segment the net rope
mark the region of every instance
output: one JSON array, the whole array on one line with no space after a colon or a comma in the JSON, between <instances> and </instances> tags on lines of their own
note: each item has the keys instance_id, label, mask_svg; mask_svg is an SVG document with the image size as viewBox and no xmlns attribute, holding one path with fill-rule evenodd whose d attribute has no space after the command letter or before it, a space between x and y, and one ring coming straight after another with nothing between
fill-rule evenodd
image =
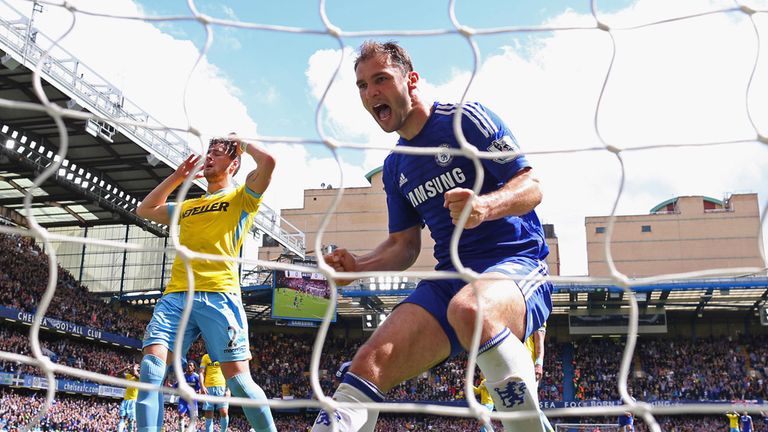
<instances>
[{"instance_id":1,"label":"net rope","mask_svg":"<svg viewBox=\"0 0 768 432\"><path fill-rule=\"evenodd\" d=\"M619 415L628 411L643 419L653 432L661 430L654 416L660 415L721 413L726 409L756 413L768 409L763 405L719 404L691 404L683 406L654 406L631 398L628 391L629 370L637 339L638 321L638 303L631 291L634 286L666 281L759 272L765 271L765 254L761 244L760 253L764 268L725 268L631 279L617 270L610 247L618 205L626 184L623 154L630 152L673 147L695 148L709 146L757 143L768 145L768 137L761 134L750 100L754 80L758 70L761 36L756 17L768 15L768 8L756 9L738 1L706 12L677 16L626 27L616 26L602 20L595 0L589 3L594 24L585 26L511 26L488 28L474 28L462 23L456 16L456 0L450 0L447 5L452 27L443 29L396 31L345 31L328 19L325 0L319 0L319 12L324 28L303 28L215 18L201 13L193 0L188 0L189 14L177 16L134 16L106 14L79 8L67 1L38 1L44 5L69 10L72 19L69 29L54 41L54 47L75 27L79 14L128 20L197 22L205 28L206 38L196 63L186 81L188 87L193 72L209 50L217 27L229 27L258 31L311 34L334 38L338 43L340 54L338 63L315 109L315 125L320 140L300 137L254 136L244 138L261 143L289 143L324 146L331 151L339 167L341 186L320 223L313 250L322 250L323 234L345 191L339 149L393 150L364 144L340 142L324 131L321 113L330 89L337 78L347 53L344 38L455 35L463 37L471 49L473 65L471 76L461 98L463 103L479 71L480 53L476 39L486 35L580 31L602 32L611 39L611 56L593 114L593 127L602 146L535 152L536 143L527 143L528 155L581 152L608 152L615 156L621 172L603 245L610 276L606 278L550 276L545 279L557 282L613 284L623 289L630 308L628 335L621 360L617 385L624 405L549 409L544 412L551 417L563 417ZM751 137L708 142L676 143L656 143L628 148L604 138L599 122L605 89L611 79L617 51L616 33L694 19L707 15L728 13L745 15L752 25L757 46L744 97L748 121L755 134ZM39 224L30 209L34 190L56 173L68 152L68 136L63 119L97 119L114 123L119 127L144 127L151 130L184 132L197 139L199 149L203 149L203 137L221 134L201 132L190 123L187 108L187 86L184 100L186 127L173 127L128 120L117 121L97 114L66 109L48 100L41 81L51 78L45 71L50 49L34 63L25 63L33 72L34 92L42 102L38 104L0 99L0 107L47 113L56 124L60 140L56 161L37 176L24 199L29 225L28 229L0 225L0 232L36 238L46 245L50 278L30 329L31 356L0 351L0 360L7 360L37 367L52 384L56 373L104 384L161 391L191 400L221 402L253 406L265 404L241 398L228 398L197 394L182 379L178 389L157 387L53 363L42 352L39 336L42 320L52 299L56 285L57 257L50 241L66 241L132 251L163 251L135 243L125 243L82 237L70 237L50 232ZM415 413L448 416L474 417L486 423L491 419L531 417L536 413L487 412L475 398L471 388L476 363L482 309L475 325L472 347L469 351L465 387L469 408L409 403L370 403L363 406L390 413ZM462 265L458 252L458 241L469 214L469 208L464 208L451 240L450 253L456 272L379 272L337 273L322 261L315 267L248 259L236 259L241 263L275 269L322 273L331 281L334 277L355 278L390 276L427 279L459 278L469 283L479 276ZM268 400L268 406L275 408L314 407L331 411L342 405L323 394L319 379L320 358L333 313L329 307L318 330L310 363L311 388L319 400ZM463 108L454 114L453 126L461 147L446 153L472 159L478 173L473 189L477 195L483 178L481 160L512 156L513 152L479 152L468 143L461 132L460 121ZM191 259L230 260L219 256L204 255L190 250L178 243L178 217L181 206L176 205L170 228L171 249L186 263L190 294L195 290L190 268ZM29 430L39 423L55 397L55 386L49 385L40 413L23 429ZM433 155L446 149L397 147L392 151L417 155ZM184 333L191 310L192 297L188 296L178 334ZM192 175L180 187L177 203L184 199L192 185ZM177 376L183 376L180 357L174 354L173 367ZM337 286L332 282L330 304L335 304L338 297ZM177 338L172 352L181 353L181 338ZM762 209L760 227L765 226L767 206ZM755 238L763 238L761 228Z\"/></svg>"}]
</instances>

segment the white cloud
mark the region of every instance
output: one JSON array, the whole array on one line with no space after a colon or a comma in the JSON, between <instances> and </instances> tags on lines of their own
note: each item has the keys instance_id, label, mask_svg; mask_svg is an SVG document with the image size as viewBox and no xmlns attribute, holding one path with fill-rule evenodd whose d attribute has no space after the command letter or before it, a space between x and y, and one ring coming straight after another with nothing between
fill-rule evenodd
<instances>
[{"instance_id":1,"label":"white cloud","mask_svg":"<svg viewBox=\"0 0 768 432\"><path fill-rule=\"evenodd\" d=\"M614 31L617 53L598 115L599 132L606 141L623 149L655 144L676 144L748 139L758 136L748 120L746 88L757 51L756 34L748 17L741 13L721 13L636 30ZM485 58L468 98L483 102L504 118L528 153L603 147L594 127L595 109L612 54L610 35L598 30L553 32L522 50L511 47ZM626 171L626 185L619 203L618 214L646 214L656 204L679 195L703 195L721 198L730 192L758 192L763 207L768 197L768 150L764 144L748 143L681 149L673 148L621 152ZM620 166L614 154L604 150L580 153L536 154L529 155L545 187L545 199L538 211L544 222L554 223L560 242L563 274L587 274L584 217L610 214L619 186ZM344 139L383 142L377 126L360 106L354 85L351 62L348 58L326 104L327 127ZM600 17L608 26L629 25L732 6L730 2L640 0L624 11ZM750 92L750 112L761 134L768 136L768 50L763 43L760 65ZM311 58L308 78L313 95L318 98L338 60L339 51L319 51ZM471 76L465 71L456 71L448 82L435 86L422 74L424 94L446 101L458 101ZM594 18L569 11L551 20L548 25L594 25ZM768 19L757 14L754 19L764 35L768 29ZM397 137L386 136L392 143Z\"/></svg>"},{"instance_id":2,"label":"white cloud","mask_svg":"<svg viewBox=\"0 0 768 432\"><path fill-rule=\"evenodd\" d=\"M754 138L756 133L746 116L749 111L762 135L768 135L768 48L762 43L761 62L752 85L747 112L746 85L757 50L755 33L747 16L739 12L707 16L630 31L614 30L618 53L600 109L599 125L603 138L622 149L657 143L682 143ZM610 35L598 30L555 32L538 38L536 44L507 47L485 58L471 90L470 99L482 101L506 120L527 152L538 152L602 146L593 125L595 108L611 55ZM63 43L85 63L122 89L127 97L167 125L186 127L183 105L184 83L200 53L192 42L162 30L167 23L156 26L146 22L76 15L77 25ZM708 148L648 150L622 153L628 181L620 202L619 213L645 213L656 204L674 196L700 194L719 198L729 192L757 192L766 203L768 178L766 145L735 144ZM545 189L545 200L539 209L544 222L555 224L562 250L563 274L586 274L584 216L609 214L618 188L619 166L614 155L600 151L583 153L530 154ZM187 102L191 125L213 135L236 130L243 136L256 136L258 124L248 116L240 91L223 70L203 59L193 75ZM360 104L355 86L351 48L324 104L321 127L333 139L385 148L393 147L397 136L383 133ZM299 144L269 145L280 161L266 202L277 207L301 207L301 190L325 183L340 184L335 160L318 156ZM730 1L681 0L677 1L639 0L626 10L600 18L610 26L631 25L734 5ZM306 72L310 99L319 100L341 56L338 50L320 50L309 59ZM365 185L364 174L381 164L386 152L364 152L361 163L350 163L348 156L358 150L344 150L345 186ZM435 86L422 74L423 92L445 101L457 101L469 80L469 72L455 69L450 80ZM73 3L79 8L123 15L140 15L143 11L131 0L86 0ZM49 5L36 18L36 26L53 37L65 31L71 19L68 11ZM550 25L594 24L591 16L568 12L552 19ZM763 37L768 27L766 13L752 16ZM24 12L30 9L32 3L18 0L12 3ZM281 94L279 87L262 95L268 100ZM212 28L218 40L227 37L225 29ZM233 10L223 10L224 15L233 18ZM768 2L762 1L755 5L765 8ZM252 168L246 162L243 173Z\"/></svg>"},{"instance_id":3,"label":"white cloud","mask_svg":"<svg viewBox=\"0 0 768 432\"><path fill-rule=\"evenodd\" d=\"M239 19L233 8L230 7L226 5L220 5L220 7L222 11L226 17L227 18L231 20L239 20Z\"/></svg>"},{"instance_id":4,"label":"white cloud","mask_svg":"<svg viewBox=\"0 0 768 432\"><path fill-rule=\"evenodd\" d=\"M178 39L143 21L96 17L84 14L75 14L75 26L60 43L92 71L81 69L87 81L95 71L116 86L130 101L143 108L165 125L176 127L187 127L187 122L183 104L187 79L190 78L189 89L186 93L189 124L209 134L223 134L231 130L237 130L254 136L256 132L256 124L248 115L244 104L238 99L239 90L223 71L204 57L192 73L193 67L199 56L199 51L190 40ZM73 16L63 8L46 5L43 12L36 15L35 26L54 40L66 31ZM144 12L130 0L103 2L96 0L76 1L76 8L117 15L140 15ZM13 3L18 10L26 11L31 4L17 1ZM45 40L38 38L38 43L45 49Z\"/></svg>"}]
</instances>

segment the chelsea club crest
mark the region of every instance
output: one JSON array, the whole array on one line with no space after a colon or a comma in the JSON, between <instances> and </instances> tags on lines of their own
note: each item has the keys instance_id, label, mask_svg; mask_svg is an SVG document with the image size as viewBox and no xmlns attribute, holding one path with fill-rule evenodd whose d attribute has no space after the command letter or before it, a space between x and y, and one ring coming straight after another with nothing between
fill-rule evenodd
<instances>
[{"instance_id":1,"label":"chelsea club crest","mask_svg":"<svg viewBox=\"0 0 768 432\"><path fill-rule=\"evenodd\" d=\"M445 167L449 165L453 159L453 155L452 155L445 150L450 149L450 146L447 144L442 144L439 146L441 150L435 155L435 160L438 165L442 167Z\"/></svg>"}]
</instances>

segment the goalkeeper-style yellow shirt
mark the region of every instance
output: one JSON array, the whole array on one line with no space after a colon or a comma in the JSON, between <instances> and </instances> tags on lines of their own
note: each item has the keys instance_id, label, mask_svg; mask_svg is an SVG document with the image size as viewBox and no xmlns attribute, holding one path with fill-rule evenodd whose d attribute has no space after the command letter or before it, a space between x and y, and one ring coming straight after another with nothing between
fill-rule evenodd
<instances>
[{"instance_id":1,"label":"goalkeeper-style yellow shirt","mask_svg":"<svg viewBox=\"0 0 768 432\"><path fill-rule=\"evenodd\" d=\"M200 367L205 369L205 374L204 385L207 387L226 387L226 381L220 367L219 362L212 362L208 353L206 353L201 360Z\"/></svg>"},{"instance_id":2,"label":"goalkeeper-style yellow shirt","mask_svg":"<svg viewBox=\"0 0 768 432\"><path fill-rule=\"evenodd\" d=\"M729 421L729 427L732 428L739 428L739 415L734 413L727 413L726 416L728 417Z\"/></svg>"},{"instance_id":3,"label":"goalkeeper-style yellow shirt","mask_svg":"<svg viewBox=\"0 0 768 432\"><path fill-rule=\"evenodd\" d=\"M478 387L473 387L474 393L479 396L479 402L484 405L493 404L493 400L490 395L486 385L486 379L482 379L482 380Z\"/></svg>"},{"instance_id":4,"label":"goalkeeper-style yellow shirt","mask_svg":"<svg viewBox=\"0 0 768 432\"><path fill-rule=\"evenodd\" d=\"M124 400L136 400L138 395L138 388L134 387L127 387L124 396ZM129 372L124 374L125 379L131 381L139 381L139 377L135 376Z\"/></svg>"},{"instance_id":5,"label":"goalkeeper-style yellow shirt","mask_svg":"<svg viewBox=\"0 0 768 432\"><path fill-rule=\"evenodd\" d=\"M197 198L185 200L182 204L179 223L179 243L195 252L237 258L245 236L249 231L253 223L255 215L262 201L262 196L243 185L237 188L228 188ZM190 260L194 277L195 291L239 293L240 289L237 271L238 266L237 262L216 261L203 259ZM186 267L178 254L173 264L170 282L163 293L186 292L188 287ZM175 203L168 203L169 216L173 216Z\"/></svg>"}]
</instances>

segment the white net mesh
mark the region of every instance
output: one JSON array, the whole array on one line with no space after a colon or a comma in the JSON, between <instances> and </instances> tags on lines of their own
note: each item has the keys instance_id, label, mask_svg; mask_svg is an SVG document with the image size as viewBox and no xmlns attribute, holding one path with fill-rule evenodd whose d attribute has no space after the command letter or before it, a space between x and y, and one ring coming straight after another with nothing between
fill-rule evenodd
<instances>
[{"instance_id":1,"label":"white net mesh","mask_svg":"<svg viewBox=\"0 0 768 432\"><path fill-rule=\"evenodd\" d=\"M160 252L166 249L163 245L104 240L55 234L38 225L31 203L37 187L59 170L68 153L68 132L63 123L64 118L88 119L99 132L108 135L113 127L138 141L150 143L154 154L175 166L190 152L201 147L204 136L221 135L222 131L200 129L186 117L186 91L184 95L185 118L180 121L184 126L167 127L150 117L131 114L140 110L124 100L115 100L92 88L83 88L57 43L65 38L83 15L101 16L125 20L198 22L206 31L206 42L195 65L203 61L211 45L212 36L229 28L257 31L316 34L335 39L340 49L337 67L318 101L315 121L320 140L299 137L251 136L246 138L265 144L285 143L326 146L333 154L341 168L338 151L342 149L372 149L369 145L341 142L328 134L322 117L326 97L349 53L344 38L453 35L464 38L472 53L472 73L461 100L475 83L481 64L477 39L491 35L513 35L546 32L591 32L608 38L611 56L606 59L601 91L593 99L595 103L591 116L592 127L602 145L566 149L543 145L552 151L536 151L538 143L526 143L527 155L602 152L616 158L621 171L611 213L615 214L627 182L625 175L625 158L635 152L686 147L691 154L714 145L727 150L736 146L768 145L766 117L761 102L767 99L755 90L758 76L767 76L760 55L761 33L765 32L768 7L761 3L731 2L707 3L703 12L671 13L650 22L623 24L604 21L592 1L592 19L582 25L512 26L489 28L472 28L462 23L455 14L456 2L447 3L452 27L441 29L404 31L347 31L336 26L326 15L326 2L320 0L319 9L324 28L303 28L215 18L200 13L191 0L186 16L165 16L108 14L79 7L73 2L39 2L47 7L68 9L72 19L69 29L43 48L43 34L36 34L38 40L30 39L30 29L17 25L24 21L13 10L6 7L0 43L11 59L33 70L34 90L40 104L0 99L0 106L10 109L47 113L57 125L60 145L51 165L44 167L26 192L25 208L29 217L29 229L0 226L0 232L32 237L46 244L53 241L89 245L129 252ZM610 86L615 58L621 55L621 35L627 32L641 32L656 26L679 25L684 32L685 23L708 16L723 16L747 22L752 29L750 49L746 55L748 67L743 73L742 97L747 134L740 136L717 136L690 142L673 137L669 139L646 140L640 145L631 137L607 135L602 131L616 113L604 113L605 91ZM720 413L728 409L759 411L761 407L708 404L677 406L654 406L632 399L627 392L627 381L637 335L638 306L634 296L627 295L631 310L629 332L617 381L624 406L555 409L546 411L552 417L590 416L615 416L630 410L655 431L660 430L654 416L699 413ZM53 249L48 246L50 279L46 291L36 310L34 322L30 330L32 356L0 351L0 359L36 366L51 383L56 373L100 383L122 386L133 384L127 381L51 362L42 352L39 341L40 326L56 287L57 257ZM598 282L615 284L630 294L633 286L663 281L762 272L765 268L765 258L761 249L763 265L752 268L713 269L630 280L615 267L610 248L613 223L612 218L606 230L604 248L611 274L610 278L558 277L554 281L580 283ZM374 407L384 412L431 414L483 418L485 410L473 397L468 408L415 404L378 404ZM459 273L417 272L387 272L347 274L352 277L391 276L414 278L460 278L472 282L478 275L463 267L457 252L458 236L468 215L465 210L454 236L450 254ZM48 99L43 89L44 82L65 88L89 104L90 111L66 109ZM318 331L311 363L311 383L315 394L322 395L319 380L319 364L332 313L329 309ZM276 408L315 407L332 410L339 405L326 395L317 400L269 401L269 405ZM239 260L247 264L287 270L319 271L331 278L336 274L324 264L314 268L250 260ZM344 192L344 178L338 193L321 223L313 249L322 250L324 231ZM177 225L175 221L170 228L172 234L167 249L177 252L186 262L202 256L178 244ZM462 149L454 153L474 160L498 158L500 153L475 153L462 138ZM188 398L216 401L220 399L196 394L182 382L181 389L161 389ZM55 386L48 386L47 402L25 430L31 428L47 410L55 395ZM475 343L469 355L468 371L474 372L480 325L475 327ZM441 148L415 149L397 148L397 152L413 154L436 154ZM192 184L188 179L181 188L178 200L184 199ZM521 413L493 413L494 419L520 417ZM575 430L613 430L612 426L594 425L593 429L580 428ZM233 404L254 405L253 400L231 399ZM181 328L185 328L191 304L187 303ZM751 168L765 171L765 164L757 160ZM177 375L181 375L181 362L175 357L174 366ZM453 124L458 136L460 115L458 111ZM334 286L330 303L335 303L338 294ZM689 97L671 93L668 103L674 103L674 96ZM179 338L173 352L181 352ZM755 232L755 239L763 238L761 232ZM139 384L141 389L152 389L149 385ZM762 226L767 211L763 207ZM683 84L673 82L670 88ZM223 259L208 255L207 259Z\"/></svg>"}]
</instances>

